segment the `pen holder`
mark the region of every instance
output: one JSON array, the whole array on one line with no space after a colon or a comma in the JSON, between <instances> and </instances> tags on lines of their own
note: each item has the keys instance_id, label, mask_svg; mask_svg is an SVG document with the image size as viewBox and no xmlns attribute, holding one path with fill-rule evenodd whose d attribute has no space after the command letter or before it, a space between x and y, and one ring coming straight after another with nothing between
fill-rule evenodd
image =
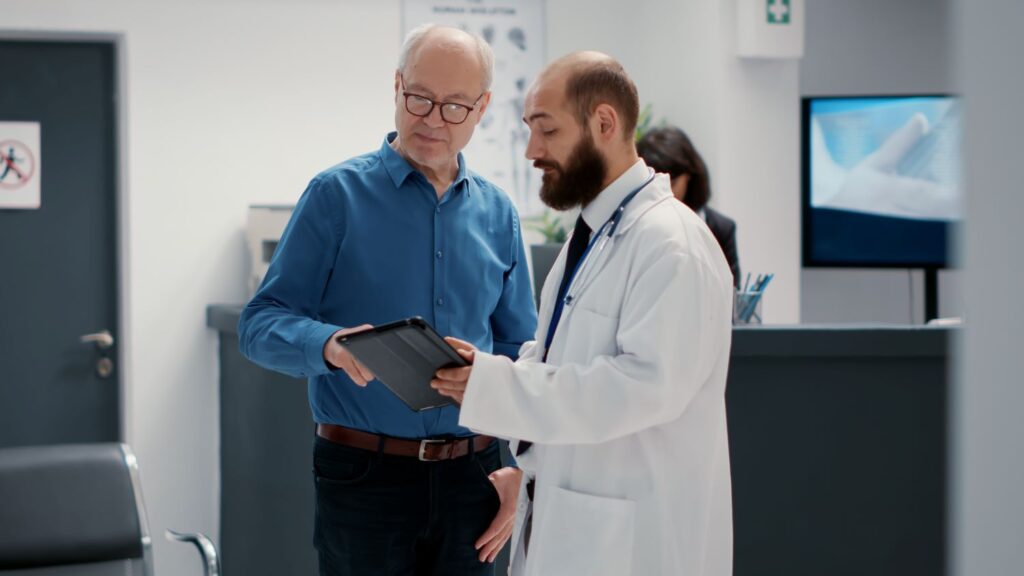
<instances>
[{"instance_id":1,"label":"pen holder","mask_svg":"<svg viewBox=\"0 0 1024 576\"><path fill-rule=\"evenodd\" d=\"M747 291L737 290L734 292L733 325L758 325L762 324L762 300L763 290L753 291Z\"/></svg>"}]
</instances>

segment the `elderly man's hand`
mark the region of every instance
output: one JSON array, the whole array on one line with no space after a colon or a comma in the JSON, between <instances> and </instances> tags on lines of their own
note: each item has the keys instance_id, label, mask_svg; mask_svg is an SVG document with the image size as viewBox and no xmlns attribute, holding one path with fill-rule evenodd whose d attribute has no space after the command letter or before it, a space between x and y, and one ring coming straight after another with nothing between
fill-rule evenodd
<instances>
[{"instance_id":1,"label":"elderly man's hand","mask_svg":"<svg viewBox=\"0 0 1024 576\"><path fill-rule=\"evenodd\" d=\"M486 531L476 542L475 547L479 552L479 561L493 563L496 557L512 534L515 521L517 503L523 474L520 469L509 467L499 469L488 476L498 494L500 502L500 507L493 521Z\"/></svg>"},{"instance_id":2,"label":"elderly man's hand","mask_svg":"<svg viewBox=\"0 0 1024 576\"><path fill-rule=\"evenodd\" d=\"M443 368L437 371L434 378L430 385L442 395L452 398L458 403L462 403L471 373L475 354L475 347L469 343L453 337L444 338L471 366L452 368Z\"/></svg>"},{"instance_id":3,"label":"elderly man's hand","mask_svg":"<svg viewBox=\"0 0 1024 576\"><path fill-rule=\"evenodd\" d=\"M337 331L328 339L323 348L323 356L326 363L333 369L342 369L357 386L364 387L375 378L374 374L360 362L337 340L339 337L373 328L371 324L364 324L359 326Z\"/></svg>"}]
</instances>

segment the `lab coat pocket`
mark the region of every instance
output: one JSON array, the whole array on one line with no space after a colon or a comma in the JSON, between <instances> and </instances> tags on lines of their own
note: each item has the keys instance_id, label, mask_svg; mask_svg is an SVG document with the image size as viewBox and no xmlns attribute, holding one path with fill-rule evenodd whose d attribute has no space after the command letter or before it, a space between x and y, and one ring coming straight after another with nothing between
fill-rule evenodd
<instances>
[{"instance_id":1,"label":"lab coat pocket","mask_svg":"<svg viewBox=\"0 0 1024 576\"><path fill-rule=\"evenodd\" d=\"M617 345L618 318L605 315L581 306L573 311L569 319L569 330L565 344L565 354L561 357L570 361L578 361L604 355L614 355L618 352Z\"/></svg>"},{"instance_id":2,"label":"lab coat pocket","mask_svg":"<svg viewBox=\"0 0 1024 576\"><path fill-rule=\"evenodd\" d=\"M631 570L633 549L635 502L628 500L594 496L551 486L542 514L535 518L535 528L541 528L532 534L527 559L530 574L569 576L628 576Z\"/></svg>"}]
</instances>

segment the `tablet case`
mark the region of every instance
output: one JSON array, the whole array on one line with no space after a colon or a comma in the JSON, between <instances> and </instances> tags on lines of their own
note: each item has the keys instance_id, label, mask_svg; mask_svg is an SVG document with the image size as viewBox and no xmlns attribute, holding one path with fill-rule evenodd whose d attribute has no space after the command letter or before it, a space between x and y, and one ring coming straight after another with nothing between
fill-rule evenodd
<instances>
[{"instance_id":1,"label":"tablet case","mask_svg":"<svg viewBox=\"0 0 1024 576\"><path fill-rule=\"evenodd\" d=\"M361 362L390 390L414 411L420 411L452 404L452 399L440 394L430 387L430 382L439 368L453 366L467 366L467 362L420 317L413 317L338 337L337 341L344 346Z\"/></svg>"}]
</instances>

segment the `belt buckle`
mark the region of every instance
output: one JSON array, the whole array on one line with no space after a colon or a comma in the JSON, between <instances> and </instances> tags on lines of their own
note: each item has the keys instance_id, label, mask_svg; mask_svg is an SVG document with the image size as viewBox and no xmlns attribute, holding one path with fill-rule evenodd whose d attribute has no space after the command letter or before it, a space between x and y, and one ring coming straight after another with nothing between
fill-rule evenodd
<instances>
[{"instance_id":1,"label":"belt buckle","mask_svg":"<svg viewBox=\"0 0 1024 576\"><path fill-rule=\"evenodd\" d=\"M419 461L426 462L433 462L440 461L440 458L436 459L427 458L425 455L425 450L428 444L443 444L448 441L444 439L424 439L420 441L418 457Z\"/></svg>"}]
</instances>

